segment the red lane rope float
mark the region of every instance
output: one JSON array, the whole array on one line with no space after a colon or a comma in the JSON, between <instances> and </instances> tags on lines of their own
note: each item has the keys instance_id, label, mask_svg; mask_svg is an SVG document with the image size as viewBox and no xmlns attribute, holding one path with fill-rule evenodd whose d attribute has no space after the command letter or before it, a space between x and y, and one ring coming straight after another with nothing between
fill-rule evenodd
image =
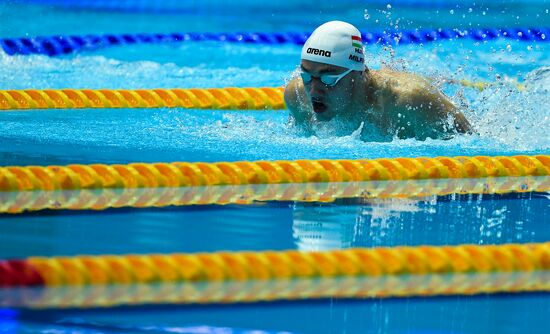
<instances>
[{"instance_id":1,"label":"red lane rope float","mask_svg":"<svg viewBox=\"0 0 550 334\"><path fill-rule=\"evenodd\" d=\"M124 306L149 304L183 304L246 303L264 301L313 299L324 298L374 298L451 295L469 295L505 292L509 293L550 291L550 272L516 272L512 273L475 273L412 275L368 277L335 277L315 279L299 279L240 281L217 281L206 284L190 282L180 283L80 286L73 286L38 288L23 287L6 289L0 289L0 306L37 309L60 308L90 308Z\"/></svg>"},{"instance_id":2,"label":"red lane rope float","mask_svg":"<svg viewBox=\"0 0 550 334\"><path fill-rule=\"evenodd\" d=\"M404 180L385 181L347 182L288 184L210 186L169 188L82 189L80 190L26 191L0 192L0 213L17 213L50 209L91 210L102 210L110 208L132 207L137 208L216 204L220 205L231 204L249 204L268 201L325 202L332 202L342 198L422 198L435 195L440 196L452 194L502 194L512 192L544 192L550 190L550 176L529 176L525 177L503 177L493 178Z\"/></svg>"},{"instance_id":3,"label":"red lane rope float","mask_svg":"<svg viewBox=\"0 0 550 334\"><path fill-rule=\"evenodd\" d=\"M8 260L0 261L0 287L29 286L56 286L185 282L236 281L305 278L332 277L386 276L414 274L493 272L526 272L550 270L550 243L535 244L479 245L402 247L340 250L317 252L281 251L196 253L192 254L121 255L59 257L33 257L23 260Z\"/></svg>"},{"instance_id":4,"label":"red lane rope float","mask_svg":"<svg viewBox=\"0 0 550 334\"><path fill-rule=\"evenodd\" d=\"M348 160L316 160L194 163L177 162L173 163L135 163L127 165L104 165L100 164L84 165L52 166L45 167L37 166L20 167L16 166L0 167L0 191L67 190L113 188L154 188L200 186L260 184L311 183L425 179L471 178L514 176L548 176L550 172L550 156L544 155L535 156L461 157L412 158Z\"/></svg>"}]
</instances>

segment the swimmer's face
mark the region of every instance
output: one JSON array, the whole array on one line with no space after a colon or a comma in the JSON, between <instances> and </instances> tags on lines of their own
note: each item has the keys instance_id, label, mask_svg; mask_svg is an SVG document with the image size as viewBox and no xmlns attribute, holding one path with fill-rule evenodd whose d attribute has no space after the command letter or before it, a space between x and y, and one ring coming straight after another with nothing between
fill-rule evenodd
<instances>
[{"instance_id":1,"label":"swimmer's face","mask_svg":"<svg viewBox=\"0 0 550 334\"><path fill-rule=\"evenodd\" d=\"M328 85L321 80L327 81L325 76L324 80L321 76L328 75L337 75L346 73L348 69L343 67L305 60L301 60L301 69L307 76L311 75L311 81L307 82L304 81L304 87L309 101L318 120L330 120L335 116L344 112L349 109L352 101L353 89L354 82L361 76L361 71L352 71L340 78L334 86Z\"/></svg>"}]
</instances>

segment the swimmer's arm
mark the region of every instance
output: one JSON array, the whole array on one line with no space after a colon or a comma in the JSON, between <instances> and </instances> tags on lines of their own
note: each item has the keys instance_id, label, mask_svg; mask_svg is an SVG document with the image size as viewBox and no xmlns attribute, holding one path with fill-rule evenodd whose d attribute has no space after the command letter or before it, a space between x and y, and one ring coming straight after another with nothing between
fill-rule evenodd
<instances>
[{"instance_id":1,"label":"swimmer's arm","mask_svg":"<svg viewBox=\"0 0 550 334\"><path fill-rule=\"evenodd\" d=\"M284 93L284 100L287 107L289 111L290 121L294 123L297 126L308 132L312 131L310 130L311 123L310 116L308 112L302 109L301 105L304 105L304 101L301 101L301 97L305 97L305 93L303 85L298 78L294 78L289 82L285 88Z\"/></svg>"},{"instance_id":2,"label":"swimmer's arm","mask_svg":"<svg viewBox=\"0 0 550 334\"><path fill-rule=\"evenodd\" d=\"M289 82L285 88L284 93L284 100L287 107L290 113L290 117L297 121L304 121L302 114L299 111L299 102L298 97L299 83L296 77Z\"/></svg>"},{"instance_id":3,"label":"swimmer's arm","mask_svg":"<svg viewBox=\"0 0 550 334\"><path fill-rule=\"evenodd\" d=\"M429 86L419 87L405 95L400 102L406 106L405 110L418 109L423 110L415 110L415 117L424 124L428 124L437 125L438 130L445 132L470 133L473 131L470 124L462 112L459 111L448 99L445 95L438 91L435 87ZM417 108L411 108L412 105Z\"/></svg>"}]
</instances>

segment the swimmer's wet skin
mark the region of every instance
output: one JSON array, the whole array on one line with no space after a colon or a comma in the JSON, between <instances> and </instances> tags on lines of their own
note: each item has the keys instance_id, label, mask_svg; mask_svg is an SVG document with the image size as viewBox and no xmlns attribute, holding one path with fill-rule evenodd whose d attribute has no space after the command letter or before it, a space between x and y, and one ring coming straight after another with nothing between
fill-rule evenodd
<instances>
[{"instance_id":1,"label":"swimmer's wet skin","mask_svg":"<svg viewBox=\"0 0 550 334\"><path fill-rule=\"evenodd\" d=\"M339 21L331 21L322 25L315 30L306 42L301 52L300 76L291 80L285 88L284 97L294 123L309 133L313 133L312 125L319 122L336 120L350 124L356 130L363 124L362 139L368 139L363 135L370 132L374 129L385 137L414 138L421 140L428 138L446 139L457 133L467 133L472 131L469 123L461 112L440 92L425 79L415 74L382 69L377 71L368 69L364 63L365 55L359 30L350 24Z\"/></svg>"}]
</instances>

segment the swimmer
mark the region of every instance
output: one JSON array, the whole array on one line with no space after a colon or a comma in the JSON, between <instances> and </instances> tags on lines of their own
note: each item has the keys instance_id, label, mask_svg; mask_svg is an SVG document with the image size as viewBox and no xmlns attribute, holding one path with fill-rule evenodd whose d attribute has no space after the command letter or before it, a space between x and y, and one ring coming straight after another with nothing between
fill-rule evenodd
<instances>
[{"instance_id":1,"label":"swimmer","mask_svg":"<svg viewBox=\"0 0 550 334\"><path fill-rule=\"evenodd\" d=\"M375 70L369 69L365 64L365 56L359 30L350 24L339 21L332 21L319 26L306 41L301 53L300 76L293 79L285 87L284 98L294 124L312 134L314 125L336 120L340 124L348 124L355 130L362 127L361 136L363 140L368 134L377 133L384 138L415 138L422 141L427 138L447 139L458 133L468 133L472 131L469 123L462 113L440 92L424 78L414 74L387 69Z\"/></svg>"}]
</instances>

